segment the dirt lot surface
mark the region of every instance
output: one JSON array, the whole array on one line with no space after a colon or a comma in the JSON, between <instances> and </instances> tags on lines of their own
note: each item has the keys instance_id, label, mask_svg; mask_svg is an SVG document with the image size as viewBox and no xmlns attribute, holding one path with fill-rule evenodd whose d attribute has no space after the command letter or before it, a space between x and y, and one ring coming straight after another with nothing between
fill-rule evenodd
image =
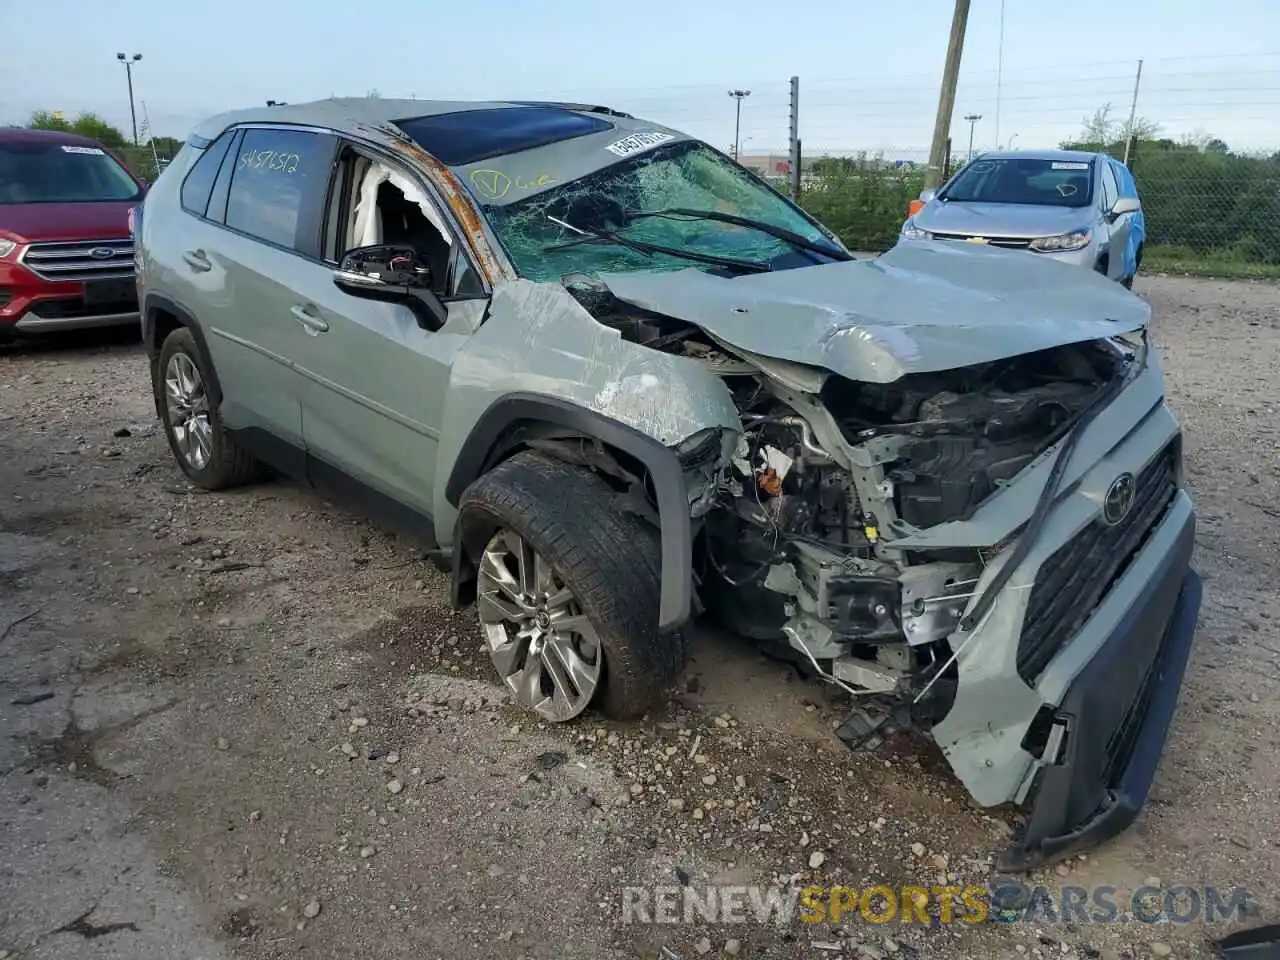
<instances>
[{"instance_id":1,"label":"dirt lot surface","mask_svg":"<svg viewBox=\"0 0 1280 960\"><path fill-rule=\"evenodd\" d=\"M224 494L200 494L179 474L154 423L143 351L124 337L79 338L0 351L0 958L377 958L1012 957L1207 957L1206 936L1237 924L1057 923L1044 912L1022 923L869 925L854 912L842 923L624 923L624 888L776 884L982 884L1015 812L976 810L936 754L913 740L854 757L834 738L841 698L708 628L669 703L634 725L587 720L554 729L529 721L491 683L471 611L450 611L444 581L411 547L295 484L276 482ZM1059 906L1059 886L1113 885L1122 913L1140 885L1247 888L1256 903L1245 923L1275 920L1280 867L1277 780L1280 530L1280 286L1144 277L1171 400L1186 428L1186 472L1200 512L1196 562L1207 587L1196 649L1152 800L1136 827L1102 848L1036 878Z\"/></svg>"}]
</instances>

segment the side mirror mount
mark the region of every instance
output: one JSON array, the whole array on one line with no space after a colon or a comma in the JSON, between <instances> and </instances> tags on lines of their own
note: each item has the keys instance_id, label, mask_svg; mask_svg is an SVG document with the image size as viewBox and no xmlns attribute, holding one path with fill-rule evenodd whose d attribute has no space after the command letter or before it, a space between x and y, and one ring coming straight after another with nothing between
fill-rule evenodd
<instances>
[{"instance_id":1,"label":"side mirror mount","mask_svg":"<svg viewBox=\"0 0 1280 960\"><path fill-rule=\"evenodd\" d=\"M1118 217L1125 214L1137 212L1140 208L1140 203L1138 199L1134 197L1119 197L1112 206L1109 212L1112 217Z\"/></svg>"},{"instance_id":2,"label":"side mirror mount","mask_svg":"<svg viewBox=\"0 0 1280 960\"><path fill-rule=\"evenodd\" d=\"M333 272L334 283L342 292L364 299L403 304L413 311L420 327L430 332L438 331L447 321L447 308L432 289L433 281L431 268L420 256L414 246L403 244L380 244L348 250L342 257L338 269Z\"/></svg>"}]
</instances>

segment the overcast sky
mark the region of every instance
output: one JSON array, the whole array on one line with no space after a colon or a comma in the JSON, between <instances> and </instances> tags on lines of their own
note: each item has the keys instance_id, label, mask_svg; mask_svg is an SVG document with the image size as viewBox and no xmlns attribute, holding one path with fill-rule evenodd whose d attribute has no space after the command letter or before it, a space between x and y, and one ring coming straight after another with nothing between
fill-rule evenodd
<instances>
[{"instance_id":1,"label":"overcast sky","mask_svg":"<svg viewBox=\"0 0 1280 960\"><path fill-rule=\"evenodd\" d=\"M197 4L158 0L40 0L0 0L0 122L23 122L34 109L89 110L128 130L126 80L116 52L144 54L133 74L154 134L184 137L196 118L272 98L293 101L379 90L385 96L460 98L568 97L612 104L689 131L727 148L733 137L734 111L728 87L750 88L742 113L743 153L786 147L789 76L801 76L801 131L806 154L863 148L906 157L927 148L953 3L949 0L897 3L814 0L799 3L753 0L647 0L642 4L579 0L431 2L402 0L361 3L230 0ZM973 0L953 131L958 151L967 141L966 113L982 114L974 129L977 145L1049 146L1078 131L1083 115L1109 101L1120 118L1127 114L1138 58L1146 60L1137 112L1159 123L1168 136L1208 132L1239 148L1280 150L1280 2L1269 0L1135 0L1100 4L1005 0L1003 59L997 135L997 68L1000 58L1000 0Z\"/></svg>"}]
</instances>

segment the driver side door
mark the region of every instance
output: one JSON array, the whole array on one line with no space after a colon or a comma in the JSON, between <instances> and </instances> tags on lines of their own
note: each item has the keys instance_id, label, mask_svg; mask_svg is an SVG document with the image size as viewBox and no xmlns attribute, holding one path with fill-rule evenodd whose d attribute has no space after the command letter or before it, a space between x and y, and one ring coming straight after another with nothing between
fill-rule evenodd
<instances>
[{"instance_id":1,"label":"driver side door","mask_svg":"<svg viewBox=\"0 0 1280 960\"><path fill-rule=\"evenodd\" d=\"M335 287L333 273L348 245L361 245L377 237L382 225L373 221L367 202L376 192L362 189L373 163L394 171L396 181L418 187L425 202L434 202L425 182L406 168L347 143L341 149L332 180L320 258L313 262L312 275L293 309L308 332L304 346L295 352L302 393L302 432L307 445L310 475L317 485L347 487L375 513L390 517L397 526L418 526L431 515L437 448L453 358L478 326L486 300L482 291L465 292L466 264L450 269L460 251L449 225L435 207L429 219L442 228L440 240L448 245L442 261L438 245L429 258L445 276L434 277L433 287L447 306L448 318L434 333L423 328L409 306L359 298ZM357 221L357 210L363 199L365 212Z\"/></svg>"}]
</instances>

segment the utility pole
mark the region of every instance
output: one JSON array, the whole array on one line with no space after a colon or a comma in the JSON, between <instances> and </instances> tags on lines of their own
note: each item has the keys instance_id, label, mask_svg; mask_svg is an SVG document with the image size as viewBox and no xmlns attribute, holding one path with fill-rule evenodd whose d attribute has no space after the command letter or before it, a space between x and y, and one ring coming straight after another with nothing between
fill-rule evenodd
<instances>
[{"instance_id":1,"label":"utility pole","mask_svg":"<svg viewBox=\"0 0 1280 960\"><path fill-rule=\"evenodd\" d=\"M801 187L801 146L799 134L799 76L792 76L790 80L789 167L789 182L791 198L799 203Z\"/></svg>"},{"instance_id":2,"label":"utility pole","mask_svg":"<svg viewBox=\"0 0 1280 960\"><path fill-rule=\"evenodd\" d=\"M132 66L143 58L141 54L134 54L130 56L120 51L116 56L118 61L122 63L126 70L131 115L133 142L135 147L139 145L137 121L132 80Z\"/></svg>"},{"instance_id":3,"label":"utility pole","mask_svg":"<svg viewBox=\"0 0 1280 960\"><path fill-rule=\"evenodd\" d=\"M925 176L924 189L934 189L938 186L946 157L944 156L953 112L961 57L970 4L969 0L955 0L955 7L947 51L928 165Z\"/></svg>"},{"instance_id":4,"label":"utility pole","mask_svg":"<svg viewBox=\"0 0 1280 960\"><path fill-rule=\"evenodd\" d=\"M976 122L982 119L982 115L978 114L968 114L963 118L970 123L970 131L966 164L972 160L973 154L974 131Z\"/></svg>"},{"instance_id":5,"label":"utility pole","mask_svg":"<svg viewBox=\"0 0 1280 960\"><path fill-rule=\"evenodd\" d=\"M740 121L742 100L751 94L751 90L734 89L728 91L728 95L736 100L735 132L733 158L736 162L740 162Z\"/></svg>"},{"instance_id":6,"label":"utility pole","mask_svg":"<svg viewBox=\"0 0 1280 960\"><path fill-rule=\"evenodd\" d=\"M1128 166L1130 157L1136 114L1136 108L1143 65L1143 60L1139 58L1138 62L1130 113L1126 130L1125 146L1123 163Z\"/></svg>"},{"instance_id":7,"label":"utility pole","mask_svg":"<svg viewBox=\"0 0 1280 960\"><path fill-rule=\"evenodd\" d=\"M1000 141L1000 130L1002 95L1002 78L1005 13L1005 0L1000 0L999 31L997 65L995 111L994 123L995 127L994 140L998 148Z\"/></svg>"}]
</instances>

